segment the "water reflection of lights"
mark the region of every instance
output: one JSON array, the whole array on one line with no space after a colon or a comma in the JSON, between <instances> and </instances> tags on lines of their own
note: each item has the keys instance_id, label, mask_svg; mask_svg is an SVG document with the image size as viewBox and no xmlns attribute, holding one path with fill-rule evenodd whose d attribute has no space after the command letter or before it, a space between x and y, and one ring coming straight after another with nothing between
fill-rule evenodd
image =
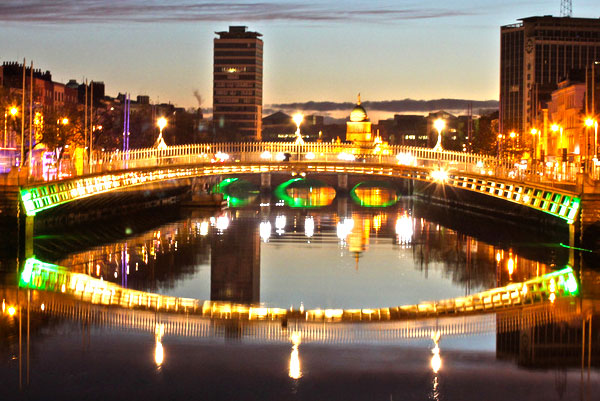
<instances>
[{"instance_id":1,"label":"water reflection of lights","mask_svg":"<svg viewBox=\"0 0 600 401\"><path fill-rule=\"evenodd\" d=\"M305 220L305 236L309 238L311 238L314 234L314 220L312 216L307 216Z\"/></svg>"},{"instance_id":2,"label":"water reflection of lights","mask_svg":"<svg viewBox=\"0 0 600 401\"><path fill-rule=\"evenodd\" d=\"M351 232L354 226L354 220L350 218L346 218L342 221L337 223L337 234L338 238L342 241L345 241L347 237Z\"/></svg>"},{"instance_id":3,"label":"water reflection of lights","mask_svg":"<svg viewBox=\"0 0 600 401\"><path fill-rule=\"evenodd\" d=\"M230 220L228 216L220 216L216 218L216 222L215 225L217 229L221 231L225 231L228 227L230 222Z\"/></svg>"},{"instance_id":4,"label":"water reflection of lights","mask_svg":"<svg viewBox=\"0 0 600 401\"><path fill-rule=\"evenodd\" d=\"M433 373L437 374L441 368L442 364L442 360L440 354L439 342L441 336L439 331L435 331L437 332L432 333L432 338L434 342L434 347L432 350L431 366Z\"/></svg>"},{"instance_id":5,"label":"water reflection of lights","mask_svg":"<svg viewBox=\"0 0 600 401\"><path fill-rule=\"evenodd\" d=\"M398 243L402 245L410 244L412 242L412 238L414 233L413 226L413 219L409 215L405 214L397 219L395 228L397 237L398 239Z\"/></svg>"},{"instance_id":6,"label":"water reflection of lights","mask_svg":"<svg viewBox=\"0 0 600 401\"><path fill-rule=\"evenodd\" d=\"M164 351L162 343L162 337L164 334L164 324L156 324L155 335L155 347L154 358L156 366L160 368L164 360Z\"/></svg>"},{"instance_id":7,"label":"water reflection of lights","mask_svg":"<svg viewBox=\"0 0 600 401\"><path fill-rule=\"evenodd\" d=\"M271 235L271 223L267 221L263 222L261 222L259 226L259 230L261 239L266 243L270 237Z\"/></svg>"},{"instance_id":8,"label":"water reflection of lights","mask_svg":"<svg viewBox=\"0 0 600 401\"><path fill-rule=\"evenodd\" d=\"M201 236L206 236L208 233L209 228L209 224L207 221L203 221L200 223L200 227L199 232Z\"/></svg>"},{"instance_id":9,"label":"water reflection of lights","mask_svg":"<svg viewBox=\"0 0 600 401\"><path fill-rule=\"evenodd\" d=\"M276 233L280 235L284 233L285 233L286 219L287 218L283 215L280 215L276 217L275 222Z\"/></svg>"},{"instance_id":10,"label":"water reflection of lights","mask_svg":"<svg viewBox=\"0 0 600 401\"><path fill-rule=\"evenodd\" d=\"M302 375L299 357L299 346L301 342L301 336L300 332L295 331L291 333L290 339L292 343L292 350L290 358L289 367L289 377L296 380L301 379Z\"/></svg>"}]
</instances>

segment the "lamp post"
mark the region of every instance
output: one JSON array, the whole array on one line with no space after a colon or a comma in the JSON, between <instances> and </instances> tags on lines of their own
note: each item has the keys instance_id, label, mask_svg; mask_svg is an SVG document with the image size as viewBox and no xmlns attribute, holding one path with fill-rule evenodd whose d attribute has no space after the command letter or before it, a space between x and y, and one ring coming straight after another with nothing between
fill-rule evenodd
<instances>
[{"instance_id":1,"label":"lamp post","mask_svg":"<svg viewBox=\"0 0 600 401\"><path fill-rule=\"evenodd\" d=\"M590 129L593 125L594 127L594 143L593 158L594 164L598 159L597 151L598 143L598 120L590 117L586 119L585 124ZM588 158L589 160L589 156L588 154ZM587 135L586 138L588 137Z\"/></svg>"},{"instance_id":2,"label":"lamp post","mask_svg":"<svg viewBox=\"0 0 600 401\"><path fill-rule=\"evenodd\" d=\"M6 148L7 146L7 138L8 140L7 131L7 121L9 112L12 117L15 117L18 112L18 108L13 106L9 109L5 109L4 118L4 136L3 147Z\"/></svg>"},{"instance_id":3,"label":"lamp post","mask_svg":"<svg viewBox=\"0 0 600 401\"><path fill-rule=\"evenodd\" d=\"M161 117L157 120L157 124L159 128L159 136L157 140L157 145L156 147L161 150L166 148L167 147L162 135L163 130L167 125L167 120L165 117Z\"/></svg>"},{"instance_id":4,"label":"lamp post","mask_svg":"<svg viewBox=\"0 0 600 401\"><path fill-rule=\"evenodd\" d=\"M539 131L535 128L531 128L530 133L531 133L533 137L532 144L532 163L535 172L535 170L537 158L537 142L538 144L537 137L538 133L539 135Z\"/></svg>"},{"instance_id":5,"label":"lamp post","mask_svg":"<svg viewBox=\"0 0 600 401\"><path fill-rule=\"evenodd\" d=\"M297 127L297 129L295 133L296 137L295 143L297 151L297 161L299 161L299 146L303 145L304 143L303 139L300 132L300 126L303 120L304 115L300 113L296 113L292 118Z\"/></svg>"},{"instance_id":6,"label":"lamp post","mask_svg":"<svg viewBox=\"0 0 600 401\"><path fill-rule=\"evenodd\" d=\"M435 150L433 151L441 151L443 150L442 145L442 136L441 134L444 129L446 124L445 120L439 118L434 121L434 128L437 130L438 134L437 142L433 149Z\"/></svg>"}]
</instances>

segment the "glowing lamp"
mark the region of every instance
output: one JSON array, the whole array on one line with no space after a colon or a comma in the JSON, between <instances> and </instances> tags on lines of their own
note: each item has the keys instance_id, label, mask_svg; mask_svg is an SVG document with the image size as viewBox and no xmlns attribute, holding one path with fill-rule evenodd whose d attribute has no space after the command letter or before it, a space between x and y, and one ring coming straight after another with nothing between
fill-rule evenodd
<instances>
[{"instance_id":1,"label":"glowing lamp","mask_svg":"<svg viewBox=\"0 0 600 401\"><path fill-rule=\"evenodd\" d=\"M10 111L10 114L14 117L18 112L18 108L14 107L11 107L9 113Z\"/></svg>"},{"instance_id":2,"label":"glowing lamp","mask_svg":"<svg viewBox=\"0 0 600 401\"><path fill-rule=\"evenodd\" d=\"M595 120L591 118L587 118L585 121L585 125L588 127L592 127L595 123Z\"/></svg>"},{"instance_id":3,"label":"glowing lamp","mask_svg":"<svg viewBox=\"0 0 600 401\"><path fill-rule=\"evenodd\" d=\"M293 118L292 118L295 124L299 127L303 120L303 114L299 113L295 113L297 114L294 114Z\"/></svg>"},{"instance_id":4,"label":"glowing lamp","mask_svg":"<svg viewBox=\"0 0 600 401\"><path fill-rule=\"evenodd\" d=\"M159 128L161 131L166 127L167 123L167 119L163 117L161 117L157 120L157 124Z\"/></svg>"},{"instance_id":5,"label":"glowing lamp","mask_svg":"<svg viewBox=\"0 0 600 401\"><path fill-rule=\"evenodd\" d=\"M444 120L440 118L436 120L435 119L433 126L434 124L434 128L439 132L440 132L444 129L446 124Z\"/></svg>"}]
</instances>

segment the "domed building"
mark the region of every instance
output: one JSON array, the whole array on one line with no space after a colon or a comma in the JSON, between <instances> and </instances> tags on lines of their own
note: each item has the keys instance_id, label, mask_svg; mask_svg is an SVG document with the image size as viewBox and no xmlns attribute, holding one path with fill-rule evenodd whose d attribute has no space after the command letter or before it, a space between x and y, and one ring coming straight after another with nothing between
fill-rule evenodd
<instances>
[{"instance_id":1,"label":"domed building","mask_svg":"<svg viewBox=\"0 0 600 401\"><path fill-rule=\"evenodd\" d=\"M371 123L368 118L367 113L363 106L361 104L360 95L359 93L357 104L351 112L350 115L350 121L347 122L346 141L350 141L359 146L365 146L372 145L373 142L371 130Z\"/></svg>"}]
</instances>

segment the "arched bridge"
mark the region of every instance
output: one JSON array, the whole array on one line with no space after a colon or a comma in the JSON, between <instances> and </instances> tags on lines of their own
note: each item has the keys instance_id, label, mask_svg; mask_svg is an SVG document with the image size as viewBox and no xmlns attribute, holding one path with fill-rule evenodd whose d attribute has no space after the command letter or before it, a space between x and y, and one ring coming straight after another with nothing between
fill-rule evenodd
<instances>
[{"instance_id":1,"label":"arched bridge","mask_svg":"<svg viewBox=\"0 0 600 401\"><path fill-rule=\"evenodd\" d=\"M349 144L335 144L313 143L301 145L286 143L231 143L175 146L164 149L146 149L101 154L88 165L78 167L65 164L54 176L50 176L39 166L31 171L20 187L21 198L26 214L31 216L58 205L113 191L166 181L216 175L261 174L273 173L346 174L405 179L440 184L497 198L550 214L571 224L577 219L581 201L575 186L574 176L563 172L529 172L512 168L492 157L461 152L441 151L425 148L395 146L365 150Z\"/></svg>"}]
</instances>

